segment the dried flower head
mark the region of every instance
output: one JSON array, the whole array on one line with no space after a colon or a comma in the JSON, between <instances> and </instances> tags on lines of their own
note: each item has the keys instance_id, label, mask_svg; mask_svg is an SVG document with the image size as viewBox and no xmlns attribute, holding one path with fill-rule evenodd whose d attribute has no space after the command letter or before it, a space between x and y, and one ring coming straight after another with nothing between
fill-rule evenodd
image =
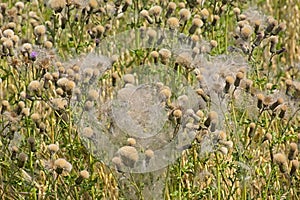
<instances>
[{"instance_id":1,"label":"dried flower head","mask_svg":"<svg viewBox=\"0 0 300 200\"><path fill-rule=\"evenodd\" d=\"M291 160L295 159L296 155L297 157L298 151L298 147L296 143L292 142L291 144L290 142L290 151L289 149L288 159Z\"/></svg>"},{"instance_id":2,"label":"dried flower head","mask_svg":"<svg viewBox=\"0 0 300 200\"><path fill-rule=\"evenodd\" d=\"M55 160L54 163L55 171L59 174L61 174L64 170L68 172L70 172L72 168L72 166L69 162L62 158L59 158Z\"/></svg>"},{"instance_id":3,"label":"dried flower head","mask_svg":"<svg viewBox=\"0 0 300 200\"><path fill-rule=\"evenodd\" d=\"M197 28L199 28L203 26L203 21L202 20L198 18L194 18L192 21L192 25L189 30L190 35L191 34L194 34L196 32Z\"/></svg>"},{"instance_id":4,"label":"dried flower head","mask_svg":"<svg viewBox=\"0 0 300 200\"><path fill-rule=\"evenodd\" d=\"M132 168L133 168L136 162L138 161L139 157L138 153L135 147L129 146L123 146L118 150L118 154L120 155L122 162L126 166Z\"/></svg>"},{"instance_id":5,"label":"dried flower head","mask_svg":"<svg viewBox=\"0 0 300 200\"><path fill-rule=\"evenodd\" d=\"M218 120L218 113L214 111L212 111L208 113L208 116L204 123L205 126L208 127L211 125L212 120Z\"/></svg>"},{"instance_id":6,"label":"dried flower head","mask_svg":"<svg viewBox=\"0 0 300 200\"><path fill-rule=\"evenodd\" d=\"M282 173L286 173L288 168L287 164L287 160L286 156L282 153L278 153L274 155L274 159L275 163L279 165L280 170Z\"/></svg>"},{"instance_id":7,"label":"dried flower head","mask_svg":"<svg viewBox=\"0 0 300 200\"><path fill-rule=\"evenodd\" d=\"M56 144L49 144L47 147L47 148L51 154L53 154L57 152L58 152L59 148L60 147Z\"/></svg>"},{"instance_id":8,"label":"dried flower head","mask_svg":"<svg viewBox=\"0 0 300 200\"><path fill-rule=\"evenodd\" d=\"M136 140L133 138L128 138L127 140L127 144L128 146L132 146L136 145Z\"/></svg>"},{"instance_id":9,"label":"dried flower head","mask_svg":"<svg viewBox=\"0 0 300 200\"><path fill-rule=\"evenodd\" d=\"M34 30L34 34L37 36L41 36L45 35L46 31L46 27L43 25L39 25L35 27Z\"/></svg>"},{"instance_id":10,"label":"dried flower head","mask_svg":"<svg viewBox=\"0 0 300 200\"><path fill-rule=\"evenodd\" d=\"M123 79L126 85L128 82L130 84L134 84L135 82L135 78L133 74L125 74L123 77Z\"/></svg>"},{"instance_id":11,"label":"dried flower head","mask_svg":"<svg viewBox=\"0 0 300 200\"><path fill-rule=\"evenodd\" d=\"M179 26L179 20L175 17L171 17L167 20L167 24L170 29L173 30L177 29Z\"/></svg>"},{"instance_id":12,"label":"dried flower head","mask_svg":"<svg viewBox=\"0 0 300 200\"><path fill-rule=\"evenodd\" d=\"M290 176L294 175L297 170L299 167L299 161L297 160L292 160L291 165L292 165L291 168L290 172Z\"/></svg>"},{"instance_id":13,"label":"dried flower head","mask_svg":"<svg viewBox=\"0 0 300 200\"><path fill-rule=\"evenodd\" d=\"M88 171L86 170L82 170L81 172L80 170L79 176L75 181L75 182L77 185L81 184L84 179L88 179L90 175Z\"/></svg>"},{"instance_id":14,"label":"dried flower head","mask_svg":"<svg viewBox=\"0 0 300 200\"><path fill-rule=\"evenodd\" d=\"M189 10L185 8L184 8L179 11L180 18L180 22L181 20L185 22L186 21L190 19L191 15L191 14L190 10Z\"/></svg>"},{"instance_id":15,"label":"dried flower head","mask_svg":"<svg viewBox=\"0 0 300 200\"><path fill-rule=\"evenodd\" d=\"M57 12L61 12L65 7L67 3L66 0L49 0L48 2L48 6L52 9Z\"/></svg>"},{"instance_id":16,"label":"dried flower head","mask_svg":"<svg viewBox=\"0 0 300 200\"><path fill-rule=\"evenodd\" d=\"M25 153L21 152L18 157L18 166L19 168L23 168L25 164L25 162L26 162L28 157Z\"/></svg>"}]
</instances>

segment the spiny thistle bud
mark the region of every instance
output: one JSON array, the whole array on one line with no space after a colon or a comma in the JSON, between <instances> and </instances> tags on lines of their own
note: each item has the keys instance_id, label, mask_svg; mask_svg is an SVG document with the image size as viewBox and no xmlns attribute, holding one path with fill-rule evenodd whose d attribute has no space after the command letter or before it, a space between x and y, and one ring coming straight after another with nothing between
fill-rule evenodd
<instances>
[{"instance_id":1,"label":"spiny thistle bud","mask_svg":"<svg viewBox=\"0 0 300 200\"><path fill-rule=\"evenodd\" d=\"M139 157L138 153L135 147L129 146L123 146L118 150L118 154L120 155L122 162L126 166L132 168L133 168L136 162L138 161Z\"/></svg>"},{"instance_id":2,"label":"spiny thistle bud","mask_svg":"<svg viewBox=\"0 0 300 200\"><path fill-rule=\"evenodd\" d=\"M22 152L22 153L19 154L18 159L18 166L19 168L23 168L25 164L25 162L26 162L28 157L27 156L26 154Z\"/></svg>"},{"instance_id":3,"label":"spiny thistle bud","mask_svg":"<svg viewBox=\"0 0 300 200\"><path fill-rule=\"evenodd\" d=\"M272 110L273 110L279 106L280 105L284 103L284 99L280 97L272 104L271 104L269 108Z\"/></svg>"},{"instance_id":4,"label":"spiny thistle bud","mask_svg":"<svg viewBox=\"0 0 300 200\"><path fill-rule=\"evenodd\" d=\"M299 167L299 161L297 160L292 160L291 165L290 176L294 175L295 173Z\"/></svg>"},{"instance_id":5,"label":"spiny thistle bud","mask_svg":"<svg viewBox=\"0 0 300 200\"><path fill-rule=\"evenodd\" d=\"M75 182L77 185L81 184L84 179L88 179L90 175L88 171L86 170L82 170L81 172L80 170L79 176L75 181Z\"/></svg>"},{"instance_id":6,"label":"spiny thistle bud","mask_svg":"<svg viewBox=\"0 0 300 200\"><path fill-rule=\"evenodd\" d=\"M263 94L259 93L261 94L257 94L257 107L260 109L264 108L263 107L263 102L265 98Z\"/></svg>"},{"instance_id":7,"label":"spiny thistle bud","mask_svg":"<svg viewBox=\"0 0 300 200\"><path fill-rule=\"evenodd\" d=\"M214 120L218 120L218 113L214 111L212 111L208 113L208 116L204 123L205 126L208 127L209 127L213 119Z\"/></svg>"},{"instance_id":8,"label":"spiny thistle bud","mask_svg":"<svg viewBox=\"0 0 300 200\"><path fill-rule=\"evenodd\" d=\"M33 138L32 136L28 138L27 141L30 147L31 152L36 152L36 146L34 136Z\"/></svg>"},{"instance_id":9,"label":"spiny thistle bud","mask_svg":"<svg viewBox=\"0 0 300 200\"><path fill-rule=\"evenodd\" d=\"M281 172L282 173L286 173L288 169L286 156L282 153L278 153L274 155L274 160L277 165L278 163L279 168Z\"/></svg>"},{"instance_id":10,"label":"spiny thistle bud","mask_svg":"<svg viewBox=\"0 0 300 200\"><path fill-rule=\"evenodd\" d=\"M291 144L290 142L290 151L289 149L288 159L291 160L295 159L296 155L297 157L298 151L298 147L296 143L292 142Z\"/></svg>"}]
</instances>

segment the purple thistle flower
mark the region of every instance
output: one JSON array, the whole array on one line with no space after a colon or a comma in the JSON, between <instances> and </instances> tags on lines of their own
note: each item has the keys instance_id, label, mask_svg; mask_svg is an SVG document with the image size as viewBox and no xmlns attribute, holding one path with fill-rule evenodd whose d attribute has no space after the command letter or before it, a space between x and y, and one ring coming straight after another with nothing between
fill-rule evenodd
<instances>
[{"instance_id":1,"label":"purple thistle flower","mask_svg":"<svg viewBox=\"0 0 300 200\"><path fill-rule=\"evenodd\" d=\"M32 51L30 54L30 59L34 61L36 60L38 53L36 51Z\"/></svg>"}]
</instances>

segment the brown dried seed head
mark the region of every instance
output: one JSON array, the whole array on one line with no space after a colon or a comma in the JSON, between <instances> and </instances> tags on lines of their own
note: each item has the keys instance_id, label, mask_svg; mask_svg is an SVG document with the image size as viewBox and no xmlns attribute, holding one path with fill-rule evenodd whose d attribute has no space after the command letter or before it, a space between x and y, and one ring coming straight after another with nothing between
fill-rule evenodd
<instances>
[{"instance_id":1,"label":"brown dried seed head","mask_svg":"<svg viewBox=\"0 0 300 200\"><path fill-rule=\"evenodd\" d=\"M51 144L47 146L47 148L51 153L55 153L59 150L59 146L55 144Z\"/></svg>"},{"instance_id":2,"label":"brown dried seed head","mask_svg":"<svg viewBox=\"0 0 300 200\"><path fill-rule=\"evenodd\" d=\"M177 118L181 118L182 116L182 111L178 109L176 109L175 111L174 109L173 115Z\"/></svg>"},{"instance_id":3,"label":"brown dried seed head","mask_svg":"<svg viewBox=\"0 0 300 200\"><path fill-rule=\"evenodd\" d=\"M184 8L182 9L181 9L179 13L180 17L180 20L186 21L191 17L191 13L188 9Z\"/></svg>"},{"instance_id":4,"label":"brown dried seed head","mask_svg":"<svg viewBox=\"0 0 300 200\"><path fill-rule=\"evenodd\" d=\"M128 138L127 140L127 144L130 146L132 146L136 145L136 140L133 138Z\"/></svg>"},{"instance_id":5,"label":"brown dried seed head","mask_svg":"<svg viewBox=\"0 0 300 200\"><path fill-rule=\"evenodd\" d=\"M230 84L230 85L234 83L234 78L231 76L227 76L225 79L226 83Z\"/></svg>"},{"instance_id":6,"label":"brown dried seed head","mask_svg":"<svg viewBox=\"0 0 300 200\"><path fill-rule=\"evenodd\" d=\"M272 139L272 135L269 133L267 133L264 137L263 141L271 141Z\"/></svg>"},{"instance_id":7,"label":"brown dried seed head","mask_svg":"<svg viewBox=\"0 0 300 200\"><path fill-rule=\"evenodd\" d=\"M251 27L247 25L248 26L243 26L241 30L241 35L243 39L247 40L250 36L252 33L252 28Z\"/></svg>"},{"instance_id":8,"label":"brown dried seed head","mask_svg":"<svg viewBox=\"0 0 300 200\"><path fill-rule=\"evenodd\" d=\"M39 25L35 27L34 30L34 34L37 36L41 36L45 35L46 31L46 27L43 25Z\"/></svg>"},{"instance_id":9,"label":"brown dried seed head","mask_svg":"<svg viewBox=\"0 0 300 200\"><path fill-rule=\"evenodd\" d=\"M241 10L237 7L235 7L233 10L234 14L238 16L239 14L240 16Z\"/></svg>"},{"instance_id":10,"label":"brown dried seed head","mask_svg":"<svg viewBox=\"0 0 300 200\"><path fill-rule=\"evenodd\" d=\"M161 7L156 5L157 6L153 6L153 7L149 9L149 14L155 16L159 16L161 14L162 10L162 8Z\"/></svg>"},{"instance_id":11,"label":"brown dried seed head","mask_svg":"<svg viewBox=\"0 0 300 200\"><path fill-rule=\"evenodd\" d=\"M145 154L146 158L150 159L154 157L154 153L151 149L147 149L145 152Z\"/></svg>"},{"instance_id":12,"label":"brown dried seed head","mask_svg":"<svg viewBox=\"0 0 300 200\"><path fill-rule=\"evenodd\" d=\"M202 27L203 25L203 21L202 20L198 18L194 18L192 21L192 25L198 27Z\"/></svg>"},{"instance_id":13,"label":"brown dried seed head","mask_svg":"<svg viewBox=\"0 0 300 200\"><path fill-rule=\"evenodd\" d=\"M125 165L129 167L134 167L134 164L138 161L139 157L138 153L135 147L129 146L125 146L121 147L118 151L119 156L120 154L121 159L124 164Z\"/></svg>"},{"instance_id":14,"label":"brown dried seed head","mask_svg":"<svg viewBox=\"0 0 300 200\"><path fill-rule=\"evenodd\" d=\"M88 171L87 170L83 170L81 171L80 172L80 177L82 177L84 179L88 179L90 175Z\"/></svg>"},{"instance_id":15,"label":"brown dried seed head","mask_svg":"<svg viewBox=\"0 0 300 200\"><path fill-rule=\"evenodd\" d=\"M200 14L202 18L203 19L207 19L209 16L209 11L205 8L203 8L200 12Z\"/></svg>"},{"instance_id":16,"label":"brown dried seed head","mask_svg":"<svg viewBox=\"0 0 300 200\"><path fill-rule=\"evenodd\" d=\"M287 159L285 155L282 153L278 153L274 155L274 161L278 164L282 165L286 163L287 163Z\"/></svg>"},{"instance_id":17,"label":"brown dried seed head","mask_svg":"<svg viewBox=\"0 0 300 200\"><path fill-rule=\"evenodd\" d=\"M28 86L28 90L34 92L38 91L41 87L41 85L39 81L35 80L33 82L32 80Z\"/></svg>"},{"instance_id":18,"label":"brown dried seed head","mask_svg":"<svg viewBox=\"0 0 300 200\"><path fill-rule=\"evenodd\" d=\"M170 17L167 21L167 26L168 24L169 28L173 30L179 27L179 20L175 17Z\"/></svg>"},{"instance_id":19,"label":"brown dried seed head","mask_svg":"<svg viewBox=\"0 0 300 200\"><path fill-rule=\"evenodd\" d=\"M217 41L213 40L211 40L210 43L211 47L213 48L217 47Z\"/></svg>"},{"instance_id":20,"label":"brown dried seed head","mask_svg":"<svg viewBox=\"0 0 300 200\"><path fill-rule=\"evenodd\" d=\"M176 8L176 3L172 2L171 1L168 5L168 9L172 10L173 12Z\"/></svg>"},{"instance_id":21,"label":"brown dried seed head","mask_svg":"<svg viewBox=\"0 0 300 200\"><path fill-rule=\"evenodd\" d=\"M134 75L130 74L125 74L123 77L123 79L126 85L128 82L130 84L134 84L135 80Z\"/></svg>"},{"instance_id":22,"label":"brown dried seed head","mask_svg":"<svg viewBox=\"0 0 300 200\"><path fill-rule=\"evenodd\" d=\"M261 101L263 101L265 97L264 96L264 95L260 93L258 94L257 95L257 99Z\"/></svg>"}]
</instances>

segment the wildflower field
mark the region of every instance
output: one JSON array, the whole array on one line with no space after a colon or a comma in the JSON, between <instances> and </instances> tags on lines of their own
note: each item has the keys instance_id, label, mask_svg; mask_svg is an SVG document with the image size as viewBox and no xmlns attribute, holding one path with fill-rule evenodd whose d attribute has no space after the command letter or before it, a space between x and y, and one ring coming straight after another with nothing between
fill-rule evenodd
<instances>
[{"instance_id":1,"label":"wildflower field","mask_svg":"<svg viewBox=\"0 0 300 200\"><path fill-rule=\"evenodd\" d=\"M1 0L0 8L0 199L7 200L32 199L43 200L57 199L84 200L95 199L154 200L243 199L300 199L300 174L299 170L300 124L300 2L296 0L191 0L33 0L27 1Z\"/></svg>"}]
</instances>

